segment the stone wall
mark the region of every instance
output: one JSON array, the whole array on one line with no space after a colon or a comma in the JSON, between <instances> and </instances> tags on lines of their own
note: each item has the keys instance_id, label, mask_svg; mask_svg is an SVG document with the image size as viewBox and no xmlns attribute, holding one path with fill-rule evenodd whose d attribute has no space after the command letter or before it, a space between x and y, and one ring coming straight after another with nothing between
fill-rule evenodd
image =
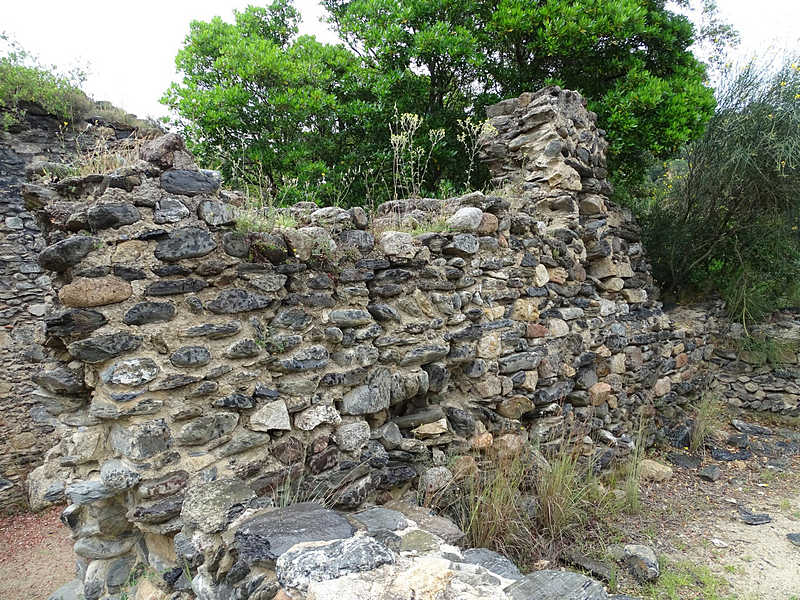
<instances>
[{"instance_id":1,"label":"stone wall","mask_svg":"<svg viewBox=\"0 0 800 600\"><path fill-rule=\"evenodd\" d=\"M697 336L703 336L714 344L714 353L705 365L710 390L733 410L744 409L793 417L800 416L800 316L797 310L780 310L771 315L762 323L752 326L748 334L754 338L769 340L772 348L769 356L757 347L750 351L744 341L746 335L741 323L732 323L725 313L723 304L718 301L687 307L677 307L669 312L670 318L678 325L690 330Z\"/></svg>"},{"instance_id":2,"label":"stone wall","mask_svg":"<svg viewBox=\"0 0 800 600\"><path fill-rule=\"evenodd\" d=\"M232 229L240 196L220 191L216 173L197 170L178 136L166 135L143 149L141 162L109 174L63 178L48 189L29 185L24 193L47 230L39 262L50 274L59 299L45 317L45 341L54 358L36 374L37 398L58 427L59 442L28 480L33 509L67 499L64 521L74 532L80 582L90 600L115 592L137 558L163 573L176 569L196 545L222 553L217 536L242 509L263 510L291 490L292 497L319 499L342 510L387 501L448 455L481 451L491 456L518 451L533 441L545 448L569 435L602 465L629 449L641 412L681 411L703 377L696 367L711 352L704 339L672 326L658 302L636 227L629 215L608 201L603 136L578 93L549 88L489 108L495 131L482 142L498 191L447 200L413 199L384 203L372 219L361 209L321 208L301 203L287 210L298 226L243 234ZM218 586L236 560L201 554L199 586ZM236 586L246 591L260 576L250 563L237 563ZM412 236L407 230L420 231L446 217L447 229Z\"/></svg>"},{"instance_id":3,"label":"stone wall","mask_svg":"<svg viewBox=\"0 0 800 600\"><path fill-rule=\"evenodd\" d=\"M0 515L25 509L27 505L25 479L29 471L41 464L45 452L55 444L57 421L43 409L36 396L33 376L41 370L47 356L43 316L51 310L55 299L50 276L38 261L38 255L46 245L34 216L24 205L22 190L27 182L45 182L66 174L69 162L80 149L94 148L98 142L112 146L135 133L130 127L94 119L65 126L62 120L46 113L41 107L31 104L26 107L25 120L8 131L0 131L0 305L0 358L4 367L0 377Z\"/></svg>"},{"instance_id":4,"label":"stone wall","mask_svg":"<svg viewBox=\"0 0 800 600\"><path fill-rule=\"evenodd\" d=\"M0 515L22 509L27 505L24 481L28 472L41 463L44 452L54 445L57 439L51 417L40 409L32 394L35 388L31 378L45 360L43 316L53 303L53 294L50 277L38 263L38 254L46 245L33 215L25 209L20 188L43 161L60 161L67 146L76 143L72 132L59 136L59 120L33 111L29 113L27 122L12 132L0 132L0 359L4 367L0 376Z\"/></svg>"}]
</instances>

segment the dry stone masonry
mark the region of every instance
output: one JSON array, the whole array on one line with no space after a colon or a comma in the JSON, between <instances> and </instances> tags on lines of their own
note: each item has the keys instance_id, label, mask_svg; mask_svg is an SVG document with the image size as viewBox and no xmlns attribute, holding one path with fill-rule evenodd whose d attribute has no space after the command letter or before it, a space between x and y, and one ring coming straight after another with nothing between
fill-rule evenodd
<instances>
[{"instance_id":1,"label":"dry stone masonry","mask_svg":"<svg viewBox=\"0 0 800 600\"><path fill-rule=\"evenodd\" d=\"M28 213L9 214L5 227L29 229L13 271L31 273L14 281L41 290L17 305L4 298L3 315L33 314L29 335L17 320L19 343L37 351L33 393L23 391L59 440L27 480L33 510L66 500L63 521L74 533L78 578L60 597L115 598L138 563L158 572L167 587L208 600L233 598L271 600L279 585L315 599L341 597L342 584L369 591L419 581L451 583L447 598L533 598L545 580L586 592L574 598L606 598L602 588L584 578L570 583L543 573L536 582L523 580L491 556L470 571L465 552L441 546L458 542L462 532L415 507L391 502L409 486L435 490L447 478L446 455L484 453L490 457L515 453L535 442L546 449L569 437L601 466L630 449L641 415L679 417L707 377L701 367L713 351L710 334L677 326L663 313L632 216L608 201L603 135L580 95L553 87L503 102L487 110L495 131L482 142L496 191L446 200L410 199L385 203L376 213L300 203L286 210L298 226L241 233L234 226L242 195L221 190L218 174L197 168L179 136L170 133L145 145L138 163L107 174L58 178L52 186L26 185L22 194L44 230L40 235ZM345 511L364 509L358 522L319 504ZM413 235L444 218L448 229ZM404 598L421 590L400 588L386 598Z\"/></svg>"},{"instance_id":2,"label":"dry stone masonry","mask_svg":"<svg viewBox=\"0 0 800 600\"><path fill-rule=\"evenodd\" d=\"M42 410L34 395L35 385L32 380L46 358L43 317L52 305L54 295L47 267L39 264L38 255L47 246L33 214L25 208L21 192L26 180L52 176L66 176L63 160L81 144L87 144L100 134L116 136L113 129L97 127L86 133L64 128L64 123L32 104L27 109L25 121L8 132L0 131L0 275L0 359L4 367L0 379L0 515L26 508L25 479L29 471L42 462L43 455L57 440L53 418Z\"/></svg>"}]
</instances>

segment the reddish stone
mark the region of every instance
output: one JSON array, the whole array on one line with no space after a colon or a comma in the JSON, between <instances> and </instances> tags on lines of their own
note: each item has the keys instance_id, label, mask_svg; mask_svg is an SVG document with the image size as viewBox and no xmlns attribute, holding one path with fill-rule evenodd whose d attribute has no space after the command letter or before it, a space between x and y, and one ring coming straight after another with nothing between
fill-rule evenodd
<instances>
[{"instance_id":1,"label":"reddish stone","mask_svg":"<svg viewBox=\"0 0 800 600\"><path fill-rule=\"evenodd\" d=\"M550 332L548 328L538 323L527 323L526 336L528 338L537 338L546 337Z\"/></svg>"}]
</instances>

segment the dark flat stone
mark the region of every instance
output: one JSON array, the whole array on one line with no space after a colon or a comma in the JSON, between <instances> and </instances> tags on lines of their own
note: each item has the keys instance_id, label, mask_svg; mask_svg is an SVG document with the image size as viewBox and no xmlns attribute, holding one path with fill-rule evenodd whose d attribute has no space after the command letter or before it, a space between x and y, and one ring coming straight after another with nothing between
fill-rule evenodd
<instances>
[{"instance_id":1,"label":"dark flat stone","mask_svg":"<svg viewBox=\"0 0 800 600\"><path fill-rule=\"evenodd\" d=\"M164 190L170 193L191 196L203 193L214 193L219 187L219 180L212 175L202 171L195 171L179 169L172 169L163 173L160 178L161 185Z\"/></svg>"},{"instance_id":2,"label":"dark flat stone","mask_svg":"<svg viewBox=\"0 0 800 600\"><path fill-rule=\"evenodd\" d=\"M747 509L739 507L739 512L743 522L749 525L760 525L769 523L773 520L771 518L768 514L762 513L754 513Z\"/></svg>"},{"instance_id":3,"label":"dark flat stone","mask_svg":"<svg viewBox=\"0 0 800 600\"><path fill-rule=\"evenodd\" d=\"M694 469L699 467L701 463L701 459L690 455L674 452L672 452L667 455L667 460L672 464L682 468L690 469Z\"/></svg>"},{"instance_id":4,"label":"dark flat stone","mask_svg":"<svg viewBox=\"0 0 800 600\"><path fill-rule=\"evenodd\" d=\"M75 334L88 333L101 327L107 323L107 318L101 313L94 310L84 309L70 309L57 316L45 319L46 330L48 335L63 336L67 336Z\"/></svg>"},{"instance_id":5,"label":"dark flat stone","mask_svg":"<svg viewBox=\"0 0 800 600\"><path fill-rule=\"evenodd\" d=\"M582 575L565 571L544 570L532 573L503 589L511 600L607 600L608 596L600 583Z\"/></svg>"},{"instance_id":6,"label":"dark flat stone","mask_svg":"<svg viewBox=\"0 0 800 600\"><path fill-rule=\"evenodd\" d=\"M234 540L241 557L249 563L275 560L297 543L334 540L351 537L355 530L345 518L340 514L313 503L300 503L254 516L244 521L235 532Z\"/></svg>"}]
</instances>

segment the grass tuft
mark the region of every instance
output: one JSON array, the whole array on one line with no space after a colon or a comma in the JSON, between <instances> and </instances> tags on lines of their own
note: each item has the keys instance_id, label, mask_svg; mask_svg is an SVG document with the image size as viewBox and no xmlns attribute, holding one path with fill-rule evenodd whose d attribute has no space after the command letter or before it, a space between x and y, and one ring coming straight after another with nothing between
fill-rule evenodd
<instances>
[{"instance_id":1,"label":"grass tuft","mask_svg":"<svg viewBox=\"0 0 800 600\"><path fill-rule=\"evenodd\" d=\"M716 396L710 393L704 393L696 409L696 413L691 433L689 451L694 453L701 449L710 436L713 430L716 418L721 412L719 400Z\"/></svg>"}]
</instances>

